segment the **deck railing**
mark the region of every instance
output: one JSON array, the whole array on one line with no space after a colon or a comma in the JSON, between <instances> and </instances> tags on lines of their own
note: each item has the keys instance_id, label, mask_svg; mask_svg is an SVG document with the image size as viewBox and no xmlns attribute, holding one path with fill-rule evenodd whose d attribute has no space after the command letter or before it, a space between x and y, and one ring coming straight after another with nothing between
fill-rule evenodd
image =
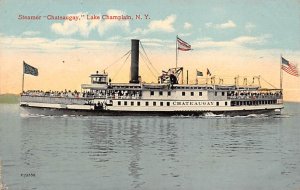
<instances>
[{"instance_id":1,"label":"deck railing","mask_svg":"<svg viewBox=\"0 0 300 190\"><path fill-rule=\"evenodd\" d=\"M89 98L80 98L62 97L58 97L42 96L38 96L22 95L21 98L21 102L33 102L42 103L59 104L69 104L82 105L86 104L93 99Z\"/></svg>"}]
</instances>

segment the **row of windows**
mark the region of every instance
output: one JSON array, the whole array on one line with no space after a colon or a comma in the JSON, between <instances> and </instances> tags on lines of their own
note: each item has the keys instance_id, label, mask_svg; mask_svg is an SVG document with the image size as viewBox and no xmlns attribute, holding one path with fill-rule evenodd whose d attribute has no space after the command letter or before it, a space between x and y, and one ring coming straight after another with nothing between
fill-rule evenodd
<instances>
[{"instance_id":1,"label":"row of windows","mask_svg":"<svg viewBox=\"0 0 300 190\"><path fill-rule=\"evenodd\" d=\"M163 103L165 102L159 102L159 106L163 106L167 105L165 106L170 106L170 102L166 102L166 104ZM131 106L135 106L135 102L133 101L131 101L130 104ZM136 104L136 106L141 106L141 102L137 101ZM157 102L152 102L152 106L157 106ZM128 105L128 102L126 101L124 101L123 105L126 106ZM149 102L145 102L145 106L149 106L150 105ZM122 104L122 102L120 101L118 101L118 105L121 106ZM216 102L216 106L219 106L219 102ZM226 101L225 104L226 107L228 105Z\"/></svg>"},{"instance_id":2,"label":"row of windows","mask_svg":"<svg viewBox=\"0 0 300 190\"><path fill-rule=\"evenodd\" d=\"M178 89L214 89L211 87L191 87L185 86L187 87L180 87L178 86L173 88Z\"/></svg>"},{"instance_id":3,"label":"row of windows","mask_svg":"<svg viewBox=\"0 0 300 190\"><path fill-rule=\"evenodd\" d=\"M170 102L166 102L166 104L163 103L165 102L159 102L160 107L161 106L166 106L164 105L169 106L170 106ZM130 104L131 106L135 106L135 102L133 101L131 101ZM136 106L141 106L141 102L137 101L139 102L136 102ZM127 106L128 104L127 100L126 102L125 100L123 103L124 106ZM157 106L157 102L152 102L152 106ZM149 102L145 102L145 106L149 106L150 105ZM118 101L118 105L121 106L122 104L122 102L120 101Z\"/></svg>"},{"instance_id":4,"label":"row of windows","mask_svg":"<svg viewBox=\"0 0 300 190\"><path fill-rule=\"evenodd\" d=\"M219 102L216 102L216 106L219 106ZM225 104L226 107L228 105L226 101Z\"/></svg>"},{"instance_id":5,"label":"row of windows","mask_svg":"<svg viewBox=\"0 0 300 190\"><path fill-rule=\"evenodd\" d=\"M132 88L136 89L140 89L142 87L138 86L111 86L115 89L126 89L131 88L132 90Z\"/></svg>"},{"instance_id":6,"label":"row of windows","mask_svg":"<svg viewBox=\"0 0 300 190\"><path fill-rule=\"evenodd\" d=\"M153 96L154 96L155 92L156 91L150 91L150 95ZM163 96L163 91L159 91L159 96ZM196 94L194 92L190 92L190 96L194 96ZM171 96L171 91L168 91L167 94L169 96ZM186 92L182 92L182 96L185 96L186 94ZM202 96L202 92L199 92L198 95L201 96Z\"/></svg>"},{"instance_id":7,"label":"row of windows","mask_svg":"<svg viewBox=\"0 0 300 190\"><path fill-rule=\"evenodd\" d=\"M220 93L223 95L221 96L225 96L225 92ZM218 94L218 92L215 92L215 96L219 95Z\"/></svg>"},{"instance_id":8,"label":"row of windows","mask_svg":"<svg viewBox=\"0 0 300 190\"><path fill-rule=\"evenodd\" d=\"M276 104L277 102L277 100L259 100L257 101L233 101L231 102L231 106L235 106L250 105L259 105L272 104Z\"/></svg>"},{"instance_id":9,"label":"row of windows","mask_svg":"<svg viewBox=\"0 0 300 190\"><path fill-rule=\"evenodd\" d=\"M156 91L150 91L150 95L153 96L154 96L155 92ZM159 96L163 96L163 91L159 91ZM194 96L195 94L195 92L190 92L190 96ZM169 96L171 96L171 91L168 91L167 94ZM220 93L222 94L220 95L225 96L225 92L224 91ZM186 96L186 92L182 92L182 96ZM202 96L202 92L198 92L198 96ZM218 92L215 92L215 96L218 96Z\"/></svg>"},{"instance_id":10,"label":"row of windows","mask_svg":"<svg viewBox=\"0 0 300 190\"><path fill-rule=\"evenodd\" d=\"M156 91L150 91L150 95L153 96L154 96L155 92ZM163 91L159 91L159 95L162 96L163 95ZM167 94L169 96L171 96L171 91L168 91Z\"/></svg>"}]
</instances>

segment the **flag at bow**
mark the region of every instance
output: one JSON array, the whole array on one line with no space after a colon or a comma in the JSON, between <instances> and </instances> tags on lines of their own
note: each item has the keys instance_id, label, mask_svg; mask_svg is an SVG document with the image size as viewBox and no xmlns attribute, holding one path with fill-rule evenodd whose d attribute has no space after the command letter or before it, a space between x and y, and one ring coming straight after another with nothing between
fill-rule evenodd
<instances>
[{"instance_id":1,"label":"flag at bow","mask_svg":"<svg viewBox=\"0 0 300 190\"><path fill-rule=\"evenodd\" d=\"M297 66L291 63L287 60L285 58L281 57L281 69L290 74L294 76L299 77L299 74Z\"/></svg>"},{"instance_id":2,"label":"flag at bow","mask_svg":"<svg viewBox=\"0 0 300 190\"><path fill-rule=\"evenodd\" d=\"M203 72L196 70L197 73L195 74L198 76L203 76Z\"/></svg>"},{"instance_id":3,"label":"flag at bow","mask_svg":"<svg viewBox=\"0 0 300 190\"><path fill-rule=\"evenodd\" d=\"M185 51L193 50L191 48L191 45L181 39L177 36L177 37L178 50Z\"/></svg>"},{"instance_id":4,"label":"flag at bow","mask_svg":"<svg viewBox=\"0 0 300 190\"><path fill-rule=\"evenodd\" d=\"M38 76L38 69L24 62L26 61L23 61L23 62L23 70L24 74L29 74L34 76Z\"/></svg>"}]
</instances>

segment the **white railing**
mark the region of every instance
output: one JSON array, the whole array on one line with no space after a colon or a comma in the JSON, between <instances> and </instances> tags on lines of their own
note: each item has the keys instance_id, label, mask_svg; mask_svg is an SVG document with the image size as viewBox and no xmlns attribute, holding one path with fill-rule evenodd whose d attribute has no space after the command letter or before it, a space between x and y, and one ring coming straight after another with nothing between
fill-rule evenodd
<instances>
[{"instance_id":1,"label":"white railing","mask_svg":"<svg viewBox=\"0 0 300 190\"><path fill-rule=\"evenodd\" d=\"M89 101L93 99L91 98L77 98L63 97L59 97L41 96L36 96L22 95L21 98L21 102L33 102L42 103L59 104L68 104L83 105L87 103Z\"/></svg>"}]
</instances>

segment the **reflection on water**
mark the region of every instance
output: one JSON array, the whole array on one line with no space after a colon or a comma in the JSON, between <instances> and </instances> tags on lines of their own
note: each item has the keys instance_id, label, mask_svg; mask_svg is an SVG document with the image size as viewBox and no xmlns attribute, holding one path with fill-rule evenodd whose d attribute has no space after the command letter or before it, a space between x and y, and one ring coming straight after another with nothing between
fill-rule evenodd
<instances>
[{"instance_id":1,"label":"reflection on water","mask_svg":"<svg viewBox=\"0 0 300 190\"><path fill-rule=\"evenodd\" d=\"M146 183L141 177L143 174L143 166L141 166L141 159L144 155L149 153L151 150L155 149L161 161L166 161L165 157L169 157L168 161L175 160L176 162L176 154L178 150L176 146L177 140L176 128L174 128L174 123L170 121L170 119L154 117L155 118L139 118L121 117L117 118L107 117L100 117L96 118L92 118L89 122L87 134L91 138L86 142L88 151L89 158L96 162L106 162L121 163L127 160L128 176L132 176L132 181L131 186L135 188L141 188L142 185ZM99 167L105 167L108 165L100 164Z\"/></svg>"},{"instance_id":2,"label":"reflection on water","mask_svg":"<svg viewBox=\"0 0 300 190\"><path fill-rule=\"evenodd\" d=\"M300 130L297 124L300 120L298 112L289 117L277 118L260 117L252 118L192 118L148 117L35 117L19 117L18 111L5 112L0 106L0 156L3 161L3 176L5 184L11 189L133 189L294 189L300 186ZM35 177L24 177L20 174L35 174Z\"/></svg>"}]
</instances>

